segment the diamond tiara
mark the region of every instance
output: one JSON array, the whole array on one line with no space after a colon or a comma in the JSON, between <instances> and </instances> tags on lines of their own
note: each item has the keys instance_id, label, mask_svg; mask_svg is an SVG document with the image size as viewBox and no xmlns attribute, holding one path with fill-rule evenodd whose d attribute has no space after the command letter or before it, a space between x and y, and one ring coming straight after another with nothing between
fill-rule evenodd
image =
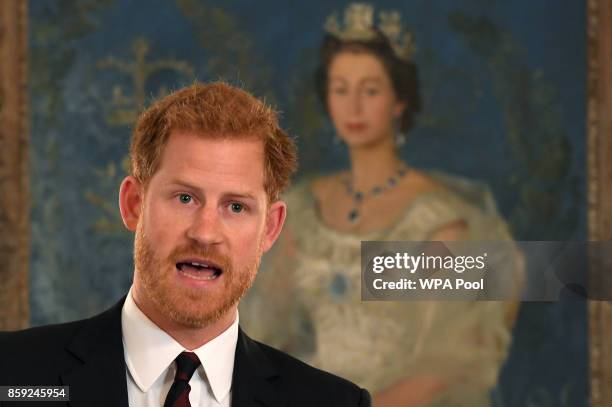
<instances>
[{"instance_id":1,"label":"diamond tiara","mask_svg":"<svg viewBox=\"0 0 612 407\"><path fill-rule=\"evenodd\" d=\"M348 41L368 41L373 40L376 36L374 21L374 10L373 6L363 3L352 3L346 9L344 15L344 28L339 22L336 13L331 14L327 19L325 25L325 30L331 35L341 40ZM415 51L415 47L412 35L409 31L402 33L401 16L399 12L395 11L380 11L378 16L379 20L377 27L387 39L397 57L406 61L411 61Z\"/></svg>"}]
</instances>

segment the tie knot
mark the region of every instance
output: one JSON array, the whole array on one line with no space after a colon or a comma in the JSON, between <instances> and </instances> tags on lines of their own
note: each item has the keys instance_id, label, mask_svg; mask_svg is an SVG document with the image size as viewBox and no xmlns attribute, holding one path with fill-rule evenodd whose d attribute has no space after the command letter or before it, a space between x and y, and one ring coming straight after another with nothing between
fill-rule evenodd
<instances>
[{"instance_id":1,"label":"tie knot","mask_svg":"<svg viewBox=\"0 0 612 407\"><path fill-rule=\"evenodd\" d=\"M199 359L195 353L191 352L182 352L177 356L175 360L177 369L175 379L175 381L179 380L182 381L189 382L193 374L198 367L201 363Z\"/></svg>"}]
</instances>

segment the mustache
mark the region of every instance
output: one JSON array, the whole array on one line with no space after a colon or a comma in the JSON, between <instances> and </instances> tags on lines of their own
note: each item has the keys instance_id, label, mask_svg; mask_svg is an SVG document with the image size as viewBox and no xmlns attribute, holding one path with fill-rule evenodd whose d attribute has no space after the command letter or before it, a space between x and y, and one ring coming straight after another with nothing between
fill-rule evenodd
<instances>
[{"instance_id":1,"label":"mustache","mask_svg":"<svg viewBox=\"0 0 612 407\"><path fill-rule=\"evenodd\" d=\"M172 251L168 257L170 263L175 264L188 257L195 257L208 260L216 264L225 271L230 270L231 266L231 262L229 257L221 252L214 246L202 246L192 243L177 247Z\"/></svg>"}]
</instances>

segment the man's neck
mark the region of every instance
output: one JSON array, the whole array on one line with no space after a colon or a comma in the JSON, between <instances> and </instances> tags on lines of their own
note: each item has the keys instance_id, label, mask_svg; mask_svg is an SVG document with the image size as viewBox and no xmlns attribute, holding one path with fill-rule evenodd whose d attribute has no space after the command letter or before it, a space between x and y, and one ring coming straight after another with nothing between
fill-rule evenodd
<instances>
[{"instance_id":1,"label":"man's neck","mask_svg":"<svg viewBox=\"0 0 612 407\"><path fill-rule=\"evenodd\" d=\"M198 348L212 340L224 332L232 325L236 318L237 310L234 306L234 308L225 313L220 319L209 325L203 328L189 328L171 323L164 326L161 325L155 321L152 321L157 325L186 349L189 350L193 350Z\"/></svg>"},{"instance_id":2,"label":"man's neck","mask_svg":"<svg viewBox=\"0 0 612 407\"><path fill-rule=\"evenodd\" d=\"M151 321L175 340L187 350L193 350L198 348L220 335L232 325L236 319L237 315L237 304L231 308L218 319L214 322L204 327L196 328L187 327L172 320L163 315L148 301L142 300L137 292L132 292L133 299L136 305L146 317L148 317Z\"/></svg>"}]
</instances>

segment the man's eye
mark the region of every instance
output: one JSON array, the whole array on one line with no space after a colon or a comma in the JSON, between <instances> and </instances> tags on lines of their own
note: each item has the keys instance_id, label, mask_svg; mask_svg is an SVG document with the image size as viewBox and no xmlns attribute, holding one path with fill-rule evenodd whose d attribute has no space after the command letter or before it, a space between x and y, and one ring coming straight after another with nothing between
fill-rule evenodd
<instances>
[{"instance_id":1,"label":"man's eye","mask_svg":"<svg viewBox=\"0 0 612 407\"><path fill-rule=\"evenodd\" d=\"M180 194L179 197L180 202L184 204L187 204L191 202L193 198L190 195L186 194Z\"/></svg>"},{"instance_id":2,"label":"man's eye","mask_svg":"<svg viewBox=\"0 0 612 407\"><path fill-rule=\"evenodd\" d=\"M368 88L370 89L366 89L366 94L371 96L376 95L379 93L379 90L375 88Z\"/></svg>"},{"instance_id":3,"label":"man's eye","mask_svg":"<svg viewBox=\"0 0 612 407\"><path fill-rule=\"evenodd\" d=\"M230 206L231 211L235 213L239 213L243 212L245 208L244 207L242 204L238 203L231 203Z\"/></svg>"}]
</instances>

